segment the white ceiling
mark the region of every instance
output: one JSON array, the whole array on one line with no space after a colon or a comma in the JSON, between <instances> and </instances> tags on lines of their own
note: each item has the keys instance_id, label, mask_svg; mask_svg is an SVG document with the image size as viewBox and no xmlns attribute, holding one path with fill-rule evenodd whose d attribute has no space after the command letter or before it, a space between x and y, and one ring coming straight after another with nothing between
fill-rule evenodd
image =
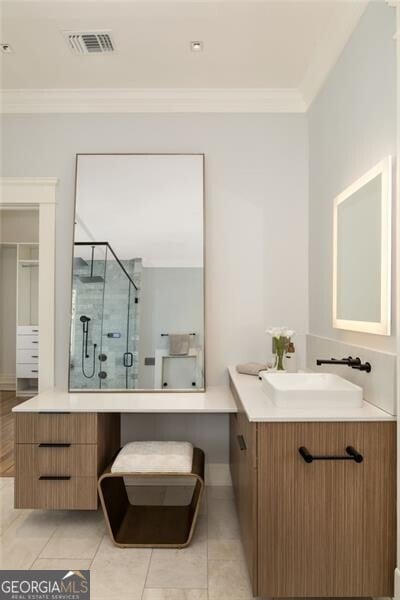
<instances>
[{"instance_id":1,"label":"white ceiling","mask_svg":"<svg viewBox=\"0 0 400 600\"><path fill-rule=\"evenodd\" d=\"M60 94L66 102L66 93L79 90L80 97L89 91L100 90L110 98L115 89L123 96L137 99L138 91L146 98L146 92L157 90L157 97L162 98L166 89L173 96L191 93L197 99L203 97L224 99L229 89L240 101L252 99L266 103L276 96L280 102L297 102L299 110L304 109L319 88L354 28L365 6L364 1L287 1L264 2L217 1L213 2L125 1L60 1L42 2L2 1L2 42L10 43L15 53L2 55L2 86L5 91L5 99L33 97L39 89L42 96L35 96L37 103L49 89L53 99ZM117 50L113 54L75 56L68 47L63 36L63 30L111 29ZM201 40L205 43L203 53L190 52L190 40Z\"/></svg>"}]
</instances>

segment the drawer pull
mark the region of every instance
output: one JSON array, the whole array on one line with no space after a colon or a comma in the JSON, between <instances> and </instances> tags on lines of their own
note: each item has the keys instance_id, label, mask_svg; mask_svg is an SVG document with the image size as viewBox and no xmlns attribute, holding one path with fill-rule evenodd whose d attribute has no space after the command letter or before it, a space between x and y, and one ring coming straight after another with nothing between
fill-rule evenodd
<instances>
[{"instance_id":1,"label":"drawer pull","mask_svg":"<svg viewBox=\"0 0 400 600\"><path fill-rule=\"evenodd\" d=\"M246 450L247 450L247 448L243 435L237 435L237 438L239 446L241 451Z\"/></svg>"},{"instance_id":2,"label":"drawer pull","mask_svg":"<svg viewBox=\"0 0 400 600\"><path fill-rule=\"evenodd\" d=\"M38 480L61 480L59 481L70 480L71 478L71 476L39 476Z\"/></svg>"},{"instance_id":3,"label":"drawer pull","mask_svg":"<svg viewBox=\"0 0 400 600\"><path fill-rule=\"evenodd\" d=\"M70 412L56 411L39 411L38 415L39 414L54 415L62 415L71 414Z\"/></svg>"},{"instance_id":4,"label":"drawer pull","mask_svg":"<svg viewBox=\"0 0 400 600\"><path fill-rule=\"evenodd\" d=\"M69 443L41 443L37 446L39 446L39 448L63 448L68 448L72 445Z\"/></svg>"},{"instance_id":5,"label":"drawer pull","mask_svg":"<svg viewBox=\"0 0 400 600\"><path fill-rule=\"evenodd\" d=\"M35 370L32 369L31 372L34 373L38 373L38 370L37 369Z\"/></svg>"},{"instance_id":6,"label":"drawer pull","mask_svg":"<svg viewBox=\"0 0 400 600\"><path fill-rule=\"evenodd\" d=\"M31 355L31 358L39 358L39 356L37 355Z\"/></svg>"},{"instance_id":7,"label":"drawer pull","mask_svg":"<svg viewBox=\"0 0 400 600\"><path fill-rule=\"evenodd\" d=\"M36 341L32 341L32 344L37 344L40 342Z\"/></svg>"},{"instance_id":8,"label":"drawer pull","mask_svg":"<svg viewBox=\"0 0 400 600\"><path fill-rule=\"evenodd\" d=\"M351 446L347 446L346 451L347 455L339 456L332 455L322 456L314 456L310 453L306 447L300 447L298 451L306 463L311 463L315 460L353 460L358 463L361 463L363 460L363 456L359 453Z\"/></svg>"}]
</instances>

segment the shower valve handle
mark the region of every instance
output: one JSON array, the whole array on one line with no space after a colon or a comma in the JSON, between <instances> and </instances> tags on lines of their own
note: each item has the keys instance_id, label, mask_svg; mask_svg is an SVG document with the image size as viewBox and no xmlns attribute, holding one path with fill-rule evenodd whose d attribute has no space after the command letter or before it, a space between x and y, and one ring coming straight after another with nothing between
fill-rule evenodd
<instances>
[{"instance_id":1,"label":"shower valve handle","mask_svg":"<svg viewBox=\"0 0 400 600\"><path fill-rule=\"evenodd\" d=\"M133 365L133 356L132 352L125 352L123 356L123 363L125 367L132 367Z\"/></svg>"}]
</instances>

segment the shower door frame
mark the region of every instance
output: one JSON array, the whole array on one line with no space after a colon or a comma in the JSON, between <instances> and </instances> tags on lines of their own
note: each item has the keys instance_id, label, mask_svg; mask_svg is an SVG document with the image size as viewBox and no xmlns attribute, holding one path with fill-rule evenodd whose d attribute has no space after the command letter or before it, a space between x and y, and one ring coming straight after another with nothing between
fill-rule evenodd
<instances>
[{"instance_id":1,"label":"shower door frame","mask_svg":"<svg viewBox=\"0 0 400 600\"><path fill-rule=\"evenodd\" d=\"M203 262L203 309L202 313L203 321L203 344L202 348L203 362L202 366L203 372L203 387L192 389L179 389L167 390L163 388L145 388L109 390L87 389L78 390L74 389L74 393L165 393L163 394L180 393L193 394L206 392L207 387L206 352L207 326L206 328L206 249L205 245L206 235L206 215L205 156L205 152L97 152L76 153L75 160L74 208L72 240L71 267L71 298L70 305L72 308L73 268L73 264L75 240L76 205L78 177L78 161L80 156L194 156L202 158L202 209L203 217L202 221L203 231L203 246L202 250ZM70 337L69 350L71 347L72 315L70 312ZM69 372L70 368L71 354L69 354ZM70 392L69 377L68 373L68 389Z\"/></svg>"}]
</instances>

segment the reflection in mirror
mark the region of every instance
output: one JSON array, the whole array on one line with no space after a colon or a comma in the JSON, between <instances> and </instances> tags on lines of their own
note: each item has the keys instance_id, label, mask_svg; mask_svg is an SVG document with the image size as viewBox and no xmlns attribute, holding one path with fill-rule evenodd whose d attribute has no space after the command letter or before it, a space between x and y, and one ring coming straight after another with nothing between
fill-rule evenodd
<instances>
[{"instance_id":1,"label":"reflection in mirror","mask_svg":"<svg viewBox=\"0 0 400 600\"><path fill-rule=\"evenodd\" d=\"M387 158L343 192L335 201L334 224L334 266L333 319L334 327L371 333L390 334L390 300L391 210L391 161Z\"/></svg>"},{"instance_id":2,"label":"reflection in mirror","mask_svg":"<svg viewBox=\"0 0 400 600\"><path fill-rule=\"evenodd\" d=\"M203 155L123 155L78 155L77 159L72 291L72 309L69 384L70 390L122 391L149 390L204 390L204 330Z\"/></svg>"}]
</instances>

